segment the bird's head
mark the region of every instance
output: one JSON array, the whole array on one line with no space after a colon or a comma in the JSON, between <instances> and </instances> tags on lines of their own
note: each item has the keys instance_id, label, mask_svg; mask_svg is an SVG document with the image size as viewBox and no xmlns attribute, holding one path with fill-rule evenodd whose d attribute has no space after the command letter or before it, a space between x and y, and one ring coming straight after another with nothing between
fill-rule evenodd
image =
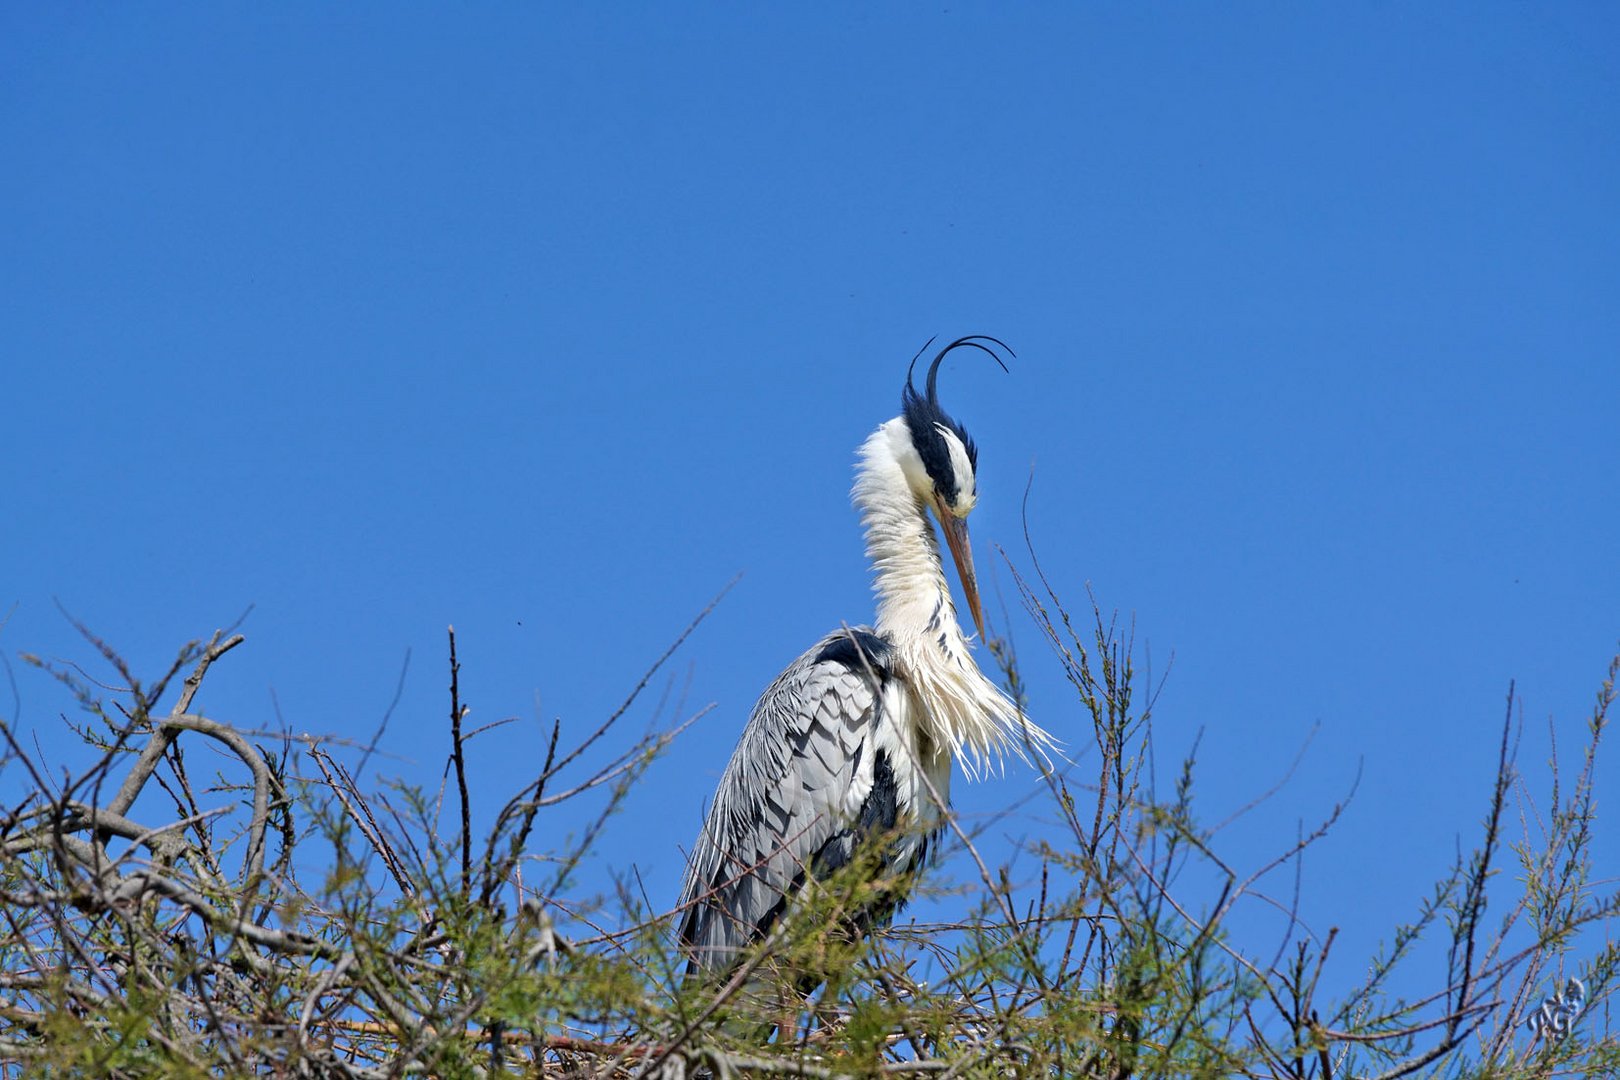
<instances>
[{"instance_id":1,"label":"bird's head","mask_svg":"<svg viewBox=\"0 0 1620 1080\"><path fill-rule=\"evenodd\" d=\"M901 462L912 491L923 505L932 509L938 519L957 568L968 607L982 639L984 628L966 522L977 501L976 475L977 447L960 423L944 412L937 395L937 372L945 356L959 348L975 348L987 354L1007 371L996 347L1011 355L1011 349L995 338L975 335L958 339L937 352L927 373L924 392L919 394L913 382L915 356L902 395L902 417L910 452L901 454Z\"/></svg>"}]
</instances>

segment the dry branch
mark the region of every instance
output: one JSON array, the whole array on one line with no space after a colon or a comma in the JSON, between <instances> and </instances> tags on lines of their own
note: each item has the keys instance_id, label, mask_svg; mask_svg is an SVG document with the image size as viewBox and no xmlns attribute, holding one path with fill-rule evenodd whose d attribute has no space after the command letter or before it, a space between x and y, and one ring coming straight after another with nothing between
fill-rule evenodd
<instances>
[{"instance_id":1,"label":"dry branch","mask_svg":"<svg viewBox=\"0 0 1620 1080\"><path fill-rule=\"evenodd\" d=\"M336 741L306 738L276 754L195 706L203 681L242 637L218 632L145 688L103 640L85 636L118 677L107 690L69 665L50 668L94 719L78 729L96 750L91 766L57 780L10 726L0 724L5 761L29 780L26 796L0 811L0 1075L29 1071L136 1077L174 1071L377 1078L405 1075L656 1076L936 1077L1238 1075L1293 1078L1398 1077L1456 1065L1470 1038L1492 1076L1600 1075L1620 1052L1609 1033L1515 1035L1567 943L1620 910L1590 879L1593 759L1612 703L1614 670L1596 705L1581 770L1534 819L1542 835L1516 848L1527 889L1493 931L1482 917L1502 850L1507 795L1529 799L1511 755L1511 705L1479 847L1443 877L1430 904L1363 985L1333 999L1322 979L1335 934L1311 935L1297 896L1288 904L1260 894L1261 881L1338 827L1339 810L1253 871L1230 866L1193 814L1191 757L1167 802L1153 797L1150 699L1134 698L1131 638L1093 605L1089 626L1074 622L1035 564L1041 594L1013 571L1025 607L1054 651L1092 729L1091 772L1042 770L1049 814L1068 835L1041 840L1033 877L987 859L978 831L949 819L953 863L967 869L968 911L957 921L900 926L865 943L825 928L844 925L870 881L818 881L735 970L715 985L680 978L683 961L667 935L668 917L623 884L619 908L569 892L570 873L660 752L704 710L604 753L600 747L670 656L659 657L621 706L572 746L552 724L539 773L476 836L469 797L478 745L464 732L462 668L451 635L450 763L461 814L452 836L438 836L434 801L408 788L362 789ZM1450 966L1434 992L1403 1002L1389 997L1390 970L1446 912ZM1285 940L1256 955L1227 933L1226 923L1241 902L1270 903L1289 917ZM1582 969L1595 1005L1608 1001L1620 952L1613 945ZM186 751L211 744L221 765L213 783L192 783ZM1015 699L1023 686L1009 646L992 643ZM809 999L792 990L810 970L827 986ZM528 852L535 835L575 836ZM569 828L536 827L568 813Z\"/></svg>"}]
</instances>

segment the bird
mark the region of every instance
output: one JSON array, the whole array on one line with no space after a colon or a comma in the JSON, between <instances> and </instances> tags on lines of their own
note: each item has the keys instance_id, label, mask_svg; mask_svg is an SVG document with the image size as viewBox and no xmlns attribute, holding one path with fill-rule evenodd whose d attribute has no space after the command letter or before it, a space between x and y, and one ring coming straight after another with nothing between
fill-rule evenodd
<instances>
[{"instance_id":1,"label":"bird","mask_svg":"<svg viewBox=\"0 0 1620 1080\"><path fill-rule=\"evenodd\" d=\"M1057 744L980 670L958 617L930 516L938 520L979 640L985 629L966 521L978 501L976 445L961 424L945 412L938 398L938 370L947 356L964 349L984 352L1006 371L1007 345L987 335L968 335L943 346L930 363L922 393L913 382L917 362L934 343L925 344L908 366L899 415L881 424L860 446L851 497L863 525L877 603L875 625L837 628L812 646L771 683L756 703L721 777L688 860L679 903L678 936L687 959L687 978L724 976L736 968L747 948L764 939L808 888L849 865L865 845L877 855L860 863L882 878L867 909L851 920L860 933L887 925L907 896L945 824L953 762L972 779L1010 754L1027 761L1031 750L1045 760ZM822 981L812 975L800 988L808 992Z\"/></svg>"}]
</instances>

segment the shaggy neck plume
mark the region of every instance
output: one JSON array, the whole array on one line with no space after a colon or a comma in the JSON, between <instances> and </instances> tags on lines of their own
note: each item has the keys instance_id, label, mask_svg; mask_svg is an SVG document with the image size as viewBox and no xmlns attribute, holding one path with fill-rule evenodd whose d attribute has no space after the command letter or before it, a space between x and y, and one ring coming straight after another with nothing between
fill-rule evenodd
<instances>
[{"instance_id":1,"label":"shaggy neck plume","mask_svg":"<svg viewBox=\"0 0 1620 1080\"><path fill-rule=\"evenodd\" d=\"M861 447L853 496L865 529L867 553L873 564L878 602L876 630L896 647L899 671L912 683L915 701L933 703L933 708L919 710L935 753L957 755L971 777L993 760L997 764L1009 749L1022 759L1026 741L1044 756L1053 743L1049 735L1020 716L1016 705L978 670L959 624L940 556L939 545L925 505L912 490L901 457L914 454L902 418L883 424Z\"/></svg>"}]
</instances>

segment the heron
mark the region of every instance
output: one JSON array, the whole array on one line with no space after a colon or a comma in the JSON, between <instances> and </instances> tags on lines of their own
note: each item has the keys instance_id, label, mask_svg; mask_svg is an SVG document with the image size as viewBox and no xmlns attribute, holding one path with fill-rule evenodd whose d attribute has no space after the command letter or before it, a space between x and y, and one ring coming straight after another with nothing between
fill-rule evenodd
<instances>
[{"instance_id":1,"label":"heron","mask_svg":"<svg viewBox=\"0 0 1620 1080\"><path fill-rule=\"evenodd\" d=\"M979 350L1007 369L1000 353L1012 351L996 338L972 334L949 343L933 357L921 394L912 382L917 363L933 342L913 357L901 396L901 414L880 425L859 448L852 498L863 525L877 603L875 625L840 628L820 640L788 667L759 697L720 780L685 870L678 929L691 977L734 971L744 950L765 937L809 886L849 865L864 845L875 845L880 898L853 920L861 932L888 924L904 900L944 826L954 761L972 778L1011 753L1028 761L1027 749L1045 757L1054 744L977 665L953 600L930 515L938 519L979 639L985 630L966 522L978 499L976 444L940 404L937 387L940 364L956 350Z\"/></svg>"}]
</instances>

